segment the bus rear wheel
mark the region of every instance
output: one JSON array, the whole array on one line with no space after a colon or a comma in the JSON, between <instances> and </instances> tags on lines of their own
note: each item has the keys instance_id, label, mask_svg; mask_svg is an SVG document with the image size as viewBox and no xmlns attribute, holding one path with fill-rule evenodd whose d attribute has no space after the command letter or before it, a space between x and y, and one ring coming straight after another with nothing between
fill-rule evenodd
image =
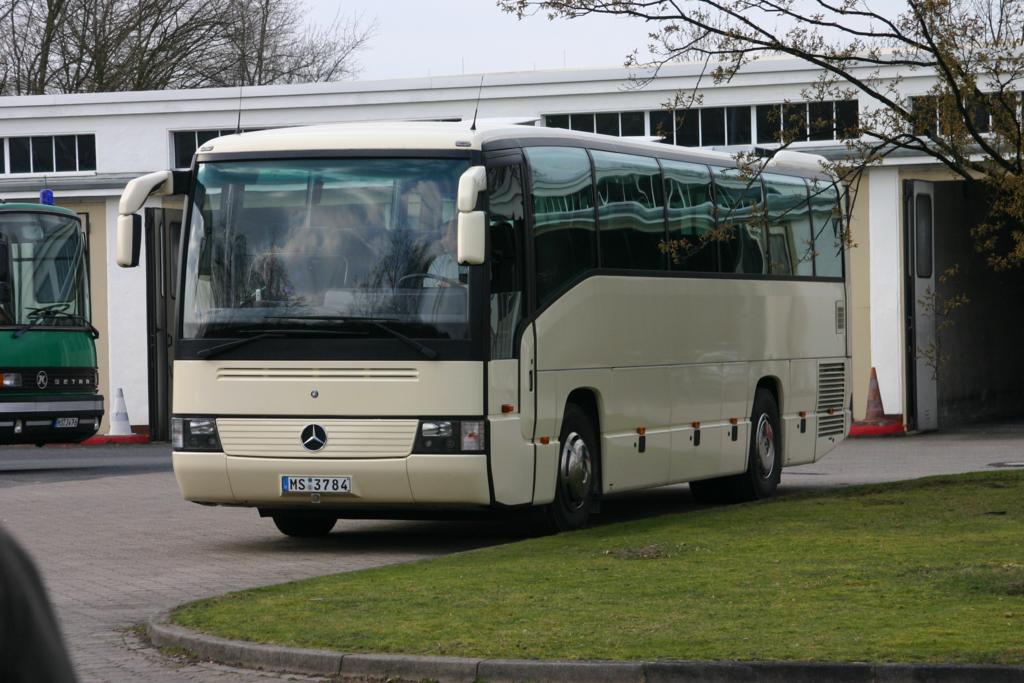
<instances>
[{"instance_id":1,"label":"bus rear wheel","mask_svg":"<svg viewBox=\"0 0 1024 683\"><path fill-rule=\"evenodd\" d=\"M337 518L331 515L325 515L321 513L279 512L272 515L274 523L280 532L290 537L307 538L323 537L330 533L336 523Z\"/></svg>"},{"instance_id":2,"label":"bus rear wheel","mask_svg":"<svg viewBox=\"0 0 1024 683\"><path fill-rule=\"evenodd\" d=\"M598 457L596 431L586 411L576 404L570 403L566 408L562 425L555 496L554 500L543 509L538 530L544 533L556 533L584 528L587 524L592 506L598 494Z\"/></svg>"},{"instance_id":3,"label":"bus rear wheel","mask_svg":"<svg viewBox=\"0 0 1024 683\"><path fill-rule=\"evenodd\" d=\"M773 394L764 388L758 388L755 394L751 419L751 438L748 453L747 471L734 478L733 493L736 501L750 501L768 498L774 495L781 478L782 461L781 436L778 406Z\"/></svg>"}]
</instances>

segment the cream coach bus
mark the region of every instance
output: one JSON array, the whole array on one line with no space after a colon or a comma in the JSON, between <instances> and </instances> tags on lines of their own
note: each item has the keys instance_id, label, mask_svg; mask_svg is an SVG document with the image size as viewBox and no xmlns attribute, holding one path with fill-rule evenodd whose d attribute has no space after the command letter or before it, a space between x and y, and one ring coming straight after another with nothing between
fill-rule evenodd
<instances>
[{"instance_id":1,"label":"cream coach bus","mask_svg":"<svg viewBox=\"0 0 1024 683\"><path fill-rule=\"evenodd\" d=\"M541 127L398 123L323 126L244 133L211 140L197 152L191 171L153 173L130 182L121 198L117 253L120 265L136 265L141 238L138 211L149 195L187 194L173 394L173 466L183 496L198 503L255 507L286 535L323 536L343 517L429 515L442 512L529 507L549 531L583 527L604 495L686 481L699 499L751 500L773 495L783 467L815 461L843 440L849 421L849 354L838 190L813 157L782 151L756 175L739 172L731 156Z\"/></svg>"}]
</instances>

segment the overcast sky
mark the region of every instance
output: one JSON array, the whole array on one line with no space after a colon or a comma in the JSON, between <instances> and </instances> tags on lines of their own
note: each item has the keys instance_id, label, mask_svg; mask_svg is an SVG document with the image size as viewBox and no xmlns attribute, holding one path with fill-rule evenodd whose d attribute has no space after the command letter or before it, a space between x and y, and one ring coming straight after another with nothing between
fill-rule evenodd
<instances>
[{"instance_id":1,"label":"overcast sky","mask_svg":"<svg viewBox=\"0 0 1024 683\"><path fill-rule=\"evenodd\" d=\"M643 23L615 17L591 17L569 21L550 21L543 15L520 20L497 9L495 0L307 0L314 21L327 24L339 10L344 14L361 14L367 23L376 20L378 27L376 36L358 58L363 68L358 77L363 80L557 68L567 67L621 66L626 55L635 47L645 51L648 30Z\"/></svg>"}]
</instances>

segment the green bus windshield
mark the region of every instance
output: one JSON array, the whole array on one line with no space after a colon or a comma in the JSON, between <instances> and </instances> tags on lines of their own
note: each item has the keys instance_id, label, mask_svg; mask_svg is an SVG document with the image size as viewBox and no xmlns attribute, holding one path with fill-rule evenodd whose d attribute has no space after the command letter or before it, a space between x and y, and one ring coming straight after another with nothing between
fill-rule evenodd
<instances>
[{"instance_id":1,"label":"green bus windshield","mask_svg":"<svg viewBox=\"0 0 1024 683\"><path fill-rule=\"evenodd\" d=\"M10 247L10 301L0 304L0 325L7 326L60 327L83 327L89 323L89 297L83 236L79 219L62 213L49 213L41 211L0 211L0 233L6 236Z\"/></svg>"}]
</instances>

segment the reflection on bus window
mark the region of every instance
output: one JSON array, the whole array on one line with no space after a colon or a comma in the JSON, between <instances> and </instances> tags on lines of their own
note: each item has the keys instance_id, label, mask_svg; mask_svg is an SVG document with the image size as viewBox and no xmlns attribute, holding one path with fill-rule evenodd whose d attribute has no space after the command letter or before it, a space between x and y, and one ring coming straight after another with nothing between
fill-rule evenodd
<instances>
[{"instance_id":1,"label":"reflection on bus window","mask_svg":"<svg viewBox=\"0 0 1024 683\"><path fill-rule=\"evenodd\" d=\"M840 278L843 274L843 248L840 225L839 202L838 192L834 184L828 181L814 180L809 183L810 191L810 206L815 248L814 254L815 274L819 277L831 277Z\"/></svg>"},{"instance_id":2,"label":"reflection on bus window","mask_svg":"<svg viewBox=\"0 0 1024 683\"><path fill-rule=\"evenodd\" d=\"M771 258L770 272L774 274L808 276L813 275L813 248L806 183L802 178L767 173L763 177L766 196L768 226Z\"/></svg>"},{"instance_id":3,"label":"reflection on bus window","mask_svg":"<svg viewBox=\"0 0 1024 683\"><path fill-rule=\"evenodd\" d=\"M715 169L715 185L717 217L717 229L719 240L720 266L722 272L753 274L768 273L768 264L760 181L757 175L744 174L735 169Z\"/></svg>"},{"instance_id":4,"label":"reflection on bus window","mask_svg":"<svg viewBox=\"0 0 1024 683\"><path fill-rule=\"evenodd\" d=\"M598 151L592 151L595 166L601 260L601 266L607 268L624 268L646 270L664 270L665 257L660 246L665 240L662 186L658 162L654 158Z\"/></svg>"},{"instance_id":5,"label":"reflection on bus window","mask_svg":"<svg viewBox=\"0 0 1024 683\"><path fill-rule=\"evenodd\" d=\"M706 166L663 159L662 164L664 175L666 200L668 216L668 235L670 247L670 266L672 270L696 272L714 272L718 270L718 251L714 233L715 224L712 201L710 172Z\"/></svg>"},{"instance_id":6,"label":"reflection on bus window","mask_svg":"<svg viewBox=\"0 0 1024 683\"><path fill-rule=\"evenodd\" d=\"M538 304L543 305L562 287L578 275L596 266L594 258L594 200L589 157L586 151L578 148L534 147L526 150L532 173L532 197L535 214L534 225L536 283Z\"/></svg>"}]
</instances>

